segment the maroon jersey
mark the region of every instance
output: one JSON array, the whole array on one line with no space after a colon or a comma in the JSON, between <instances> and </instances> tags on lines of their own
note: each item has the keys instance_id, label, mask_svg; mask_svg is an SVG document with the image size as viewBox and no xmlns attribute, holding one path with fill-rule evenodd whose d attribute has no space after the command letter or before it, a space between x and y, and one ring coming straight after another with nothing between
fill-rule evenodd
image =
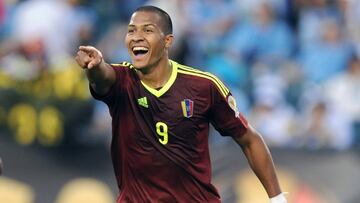
<instances>
[{"instance_id":1,"label":"maroon jersey","mask_svg":"<svg viewBox=\"0 0 360 203\"><path fill-rule=\"evenodd\" d=\"M119 188L121 192L117 202L132 202L136 203L151 202L197 202L201 203L208 202L220 202L220 197L216 189L211 183L211 168L208 145L209 122L224 136L241 136L247 131L247 121L237 112L235 101L226 87L213 75L170 61L172 65L172 73L168 82L159 90L151 88L141 81L132 65L126 62L112 66L116 73L116 82L105 96L99 96L92 89L91 92L95 99L102 100L108 105L112 119L112 142L111 149L113 165Z\"/></svg>"}]
</instances>

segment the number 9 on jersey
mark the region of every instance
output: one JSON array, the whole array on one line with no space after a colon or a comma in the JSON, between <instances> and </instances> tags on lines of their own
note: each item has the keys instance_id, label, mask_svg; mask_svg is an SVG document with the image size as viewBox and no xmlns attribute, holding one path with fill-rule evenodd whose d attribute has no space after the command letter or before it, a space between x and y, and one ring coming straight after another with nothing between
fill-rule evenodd
<instances>
[{"instance_id":1,"label":"number 9 on jersey","mask_svg":"<svg viewBox=\"0 0 360 203\"><path fill-rule=\"evenodd\" d=\"M164 145L166 145L168 142L168 127L165 123L161 122L157 122L156 125L156 133L160 136L159 138L159 142Z\"/></svg>"}]
</instances>

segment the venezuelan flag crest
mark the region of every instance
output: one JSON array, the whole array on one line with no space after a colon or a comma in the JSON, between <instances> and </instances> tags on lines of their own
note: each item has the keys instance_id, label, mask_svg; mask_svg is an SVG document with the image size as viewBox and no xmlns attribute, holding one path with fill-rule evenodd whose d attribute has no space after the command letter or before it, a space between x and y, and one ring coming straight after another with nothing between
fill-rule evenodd
<instances>
[{"instance_id":1,"label":"venezuelan flag crest","mask_svg":"<svg viewBox=\"0 0 360 203\"><path fill-rule=\"evenodd\" d=\"M188 118L192 117L193 113L193 109L194 103L192 100L188 99L183 99L185 100L181 101L181 104L184 117Z\"/></svg>"}]
</instances>

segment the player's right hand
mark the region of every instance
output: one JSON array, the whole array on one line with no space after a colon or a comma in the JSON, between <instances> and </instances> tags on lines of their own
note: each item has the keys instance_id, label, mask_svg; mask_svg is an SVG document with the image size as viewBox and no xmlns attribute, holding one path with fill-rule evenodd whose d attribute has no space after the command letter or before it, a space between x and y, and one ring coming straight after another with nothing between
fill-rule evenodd
<instances>
[{"instance_id":1,"label":"player's right hand","mask_svg":"<svg viewBox=\"0 0 360 203\"><path fill-rule=\"evenodd\" d=\"M99 50L94 47L90 46L80 46L76 56L75 58L80 67L81 67L84 69L91 69L95 67L97 67L103 62L103 58L102 54Z\"/></svg>"}]
</instances>

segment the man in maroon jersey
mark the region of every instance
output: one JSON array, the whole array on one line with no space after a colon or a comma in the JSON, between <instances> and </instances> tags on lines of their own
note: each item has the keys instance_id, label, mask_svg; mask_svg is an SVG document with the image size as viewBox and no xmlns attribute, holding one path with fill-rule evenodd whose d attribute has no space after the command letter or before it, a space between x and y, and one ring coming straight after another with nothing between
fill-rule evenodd
<instances>
[{"instance_id":1,"label":"man in maroon jersey","mask_svg":"<svg viewBox=\"0 0 360 203\"><path fill-rule=\"evenodd\" d=\"M245 119L237 110L235 101L230 92L218 78L211 74L178 64L168 58L168 50L173 41L171 18L165 11L153 6L145 6L137 9L133 14L130 20L125 41L132 60L132 64L126 62L119 64L107 64L103 59L101 52L92 46L81 46L76 57L77 62L85 71L90 83L90 90L94 98L103 101L108 105L112 119L112 139L111 150L114 169L120 193L117 202L132 202L136 203L149 202L220 202L220 197L216 189L211 182L211 169L208 145L209 122L224 136L230 136L240 145L248 160L251 167L262 183L272 202L286 202L279 185L275 172L271 156L260 135L249 125Z\"/></svg>"}]
</instances>

